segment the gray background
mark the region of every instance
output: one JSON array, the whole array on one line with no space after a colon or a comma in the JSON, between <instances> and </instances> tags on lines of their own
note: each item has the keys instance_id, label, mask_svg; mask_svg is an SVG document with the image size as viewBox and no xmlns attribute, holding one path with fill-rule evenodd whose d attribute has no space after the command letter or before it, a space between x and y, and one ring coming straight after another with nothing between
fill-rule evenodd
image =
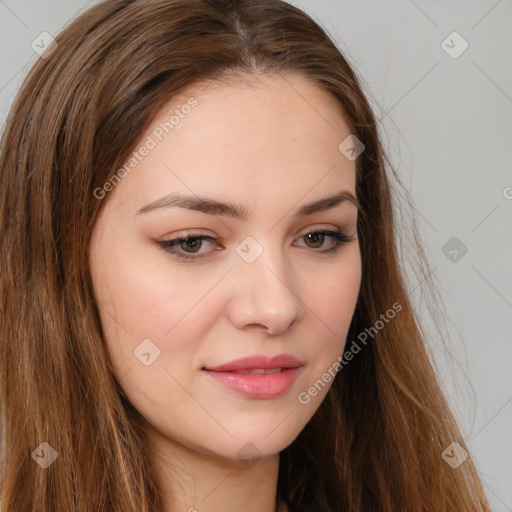
<instances>
[{"instance_id":1,"label":"gray background","mask_svg":"<svg viewBox=\"0 0 512 512\"><path fill-rule=\"evenodd\" d=\"M511 162L512 124L512 0L451 2L438 0L367 1L329 0L294 0L290 2L312 15L336 41L365 83L365 89L381 123L382 136L393 163L412 198L415 217L433 270L432 276L443 299L455 365L446 356L433 329L429 331L429 343L450 402L474 457L495 511L512 511L512 342L510 334L512 322L512 183ZM44 30L55 36L75 15L94 3L83 0L0 0L0 123L3 128L8 110L25 74L38 57L31 48L32 41ZM441 43L456 30L470 46L457 58L449 57ZM412 297L427 325L431 322L418 278L408 269ZM454 236L457 252L456 260L449 253L454 247L443 248ZM460 40L446 41L456 52L461 46ZM462 257L460 248L464 246L468 249Z\"/></svg>"}]
</instances>

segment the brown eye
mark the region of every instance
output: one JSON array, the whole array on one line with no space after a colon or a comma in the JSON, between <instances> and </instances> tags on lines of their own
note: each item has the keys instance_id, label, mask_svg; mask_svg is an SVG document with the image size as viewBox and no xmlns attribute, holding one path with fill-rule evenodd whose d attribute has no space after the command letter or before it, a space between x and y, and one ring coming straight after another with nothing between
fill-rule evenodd
<instances>
[{"instance_id":1,"label":"brown eye","mask_svg":"<svg viewBox=\"0 0 512 512\"><path fill-rule=\"evenodd\" d=\"M187 260L192 260L201 258L208 255L209 250L201 251L204 241L214 244L219 239L204 235L191 233L187 236L158 242L161 248L167 252L180 258ZM340 231L332 231L320 230L316 231L311 231L298 238L306 240L306 247L315 252L323 254L328 253L335 253L344 244L354 239ZM325 244L326 238L331 240L331 247L327 248L322 248Z\"/></svg>"},{"instance_id":2,"label":"brown eye","mask_svg":"<svg viewBox=\"0 0 512 512\"><path fill-rule=\"evenodd\" d=\"M308 241L314 244L311 248L319 248L322 246L325 239L325 234L321 232L316 232L312 233L309 233L303 237Z\"/></svg>"},{"instance_id":3,"label":"brown eye","mask_svg":"<svg viewBox=\"0 0 512 512\"><path fill-rule=\"evenodd\" d=\"M344 244L350 242L353 238L340 231L327 231L324 230L320 231L311 231L300 237L306 240L307 247L313 249L318 249L323 247L326 237L331 239L332 245L330 248L314 251L320 253L329 253L336 252Z\"/></svg>"},{"instance_id":4,"label":"brown eye","mask_svg":"<svg viewBox=\"0 0 512 512\"><path fill-rule=\"evenodd\" d=\"M158 242L163 249L172 254L186 259L203 257L203 253L199 252L202 247L205 240L212 243L216 241L214 238L202 235L194 235L190 236L184 237ZM198 254L198 257L193 255Z\"/></svg>"},{"instance_id":5,"label":"brown eye","mask_svg":"<svg viewBox=\"0 0 512 512\"><path fill-rule=\"evenodd\" d=\"M179 243L180 247L184 249L185 249L185 247L188 249L192 249L192 252L197 252L196 249L199 250L202 244L202 238L198 237L191 237L185 239ZM181 244L186 244L184 245Z\"/></svg>"}]
</instances>

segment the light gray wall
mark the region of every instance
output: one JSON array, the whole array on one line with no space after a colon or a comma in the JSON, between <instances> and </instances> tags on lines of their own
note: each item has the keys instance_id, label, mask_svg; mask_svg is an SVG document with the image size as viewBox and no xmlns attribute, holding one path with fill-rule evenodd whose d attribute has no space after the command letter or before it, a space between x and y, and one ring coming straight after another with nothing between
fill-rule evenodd
<instances>
[{"instance_id":1,"label":"light gray wall","mask_svg":"<svg viewBox=\"0 0 512 512\"><path fill-rule=\"evenodd\" d=\"M456 416L477 463L495 511L512 511L512 321L512 174L511 169L512 117L512 2L508 0L451 2L446 1L292 0L293 4L311 14L338 43L365 82L370 100L382 122L382 134L393 162L412 197L417 221L445 305L454 356L459 366L452 367L443 355L436 335L429 330L431 348ZM30 44L44 31L54 35L70 20L92 3L84 0L0 0L0 123L3 127L6 114L23 77L38 57ZM411 295L429 326L430 320L417 278L410 274ZM449 35L458 31L469 47L460 55L464 40ZM455 246L444 247L455 236ZM464 245L468 252L461 256Z\"/></svg>"}]
</instances>

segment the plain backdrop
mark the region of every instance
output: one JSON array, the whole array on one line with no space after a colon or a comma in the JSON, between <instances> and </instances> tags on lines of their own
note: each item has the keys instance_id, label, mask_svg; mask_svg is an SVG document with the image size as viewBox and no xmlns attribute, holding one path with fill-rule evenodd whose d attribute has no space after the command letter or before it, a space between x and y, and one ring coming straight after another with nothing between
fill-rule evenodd
<instances>
[{"instance_id":1,"label":"plain backdrop","mask_svg":"<svg viewBox=\"0 0 512 512\"><path fill-rule=\"evenodd\" d=\"M413 210L433 271L430 277L439 288L444 303L455 366L445 357L435 330L429 330L429 343L450 402L477 464L494 511L512 511L512 181L511 156L512 132L512 2L508 0L450 2L438 0L365 1L333 0L292 0L293 4L309 13L336 42L360 77L380 123L381 135L393 163L413 201ZM0 122L3 129L7 113L25 75L38 56L30 45L43 31L56 35L72 18L96 1L74 0L0 0ZM427 325L431 322L421 279L408 269L410 293ZM403 251L414 251L407 245Z\"/></svg>"}]
</instances>

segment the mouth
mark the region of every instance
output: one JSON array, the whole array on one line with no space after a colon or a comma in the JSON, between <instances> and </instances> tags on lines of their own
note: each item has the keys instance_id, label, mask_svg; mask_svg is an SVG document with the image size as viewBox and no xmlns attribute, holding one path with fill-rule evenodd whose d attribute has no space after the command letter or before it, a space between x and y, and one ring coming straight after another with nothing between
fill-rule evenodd
<instances>
[{"instance_id":1,"label":"mouth","mask_svg":"<svg viewBox=\"0 0 512 512\"><path fill-rule=\"evenodd\" d=\"M233 371L216 371L205 369L201 370L208 378L221 385L221 389L226 389L250 399L269 399L276 398L282 395L293 385L302 369L302 367L294 367L292 368L277 368L263 369L259 368Z\"/></svg>"},{"instance_id":2,"label":"mouth","mask_svg":"<svg viewBox=\"0 0 512 512\"><path fill-rule=\"evenodd\" d=\"M266 399L275 398L285 393L294 383L303 367L303 363L297 358L290 354L282 354L272 357L257 355L238 359L221 365L210 367L203 367L202 372L209 378L222 386L222 389L227 389L251 399Z\"/></svg>"}]
</instances>

